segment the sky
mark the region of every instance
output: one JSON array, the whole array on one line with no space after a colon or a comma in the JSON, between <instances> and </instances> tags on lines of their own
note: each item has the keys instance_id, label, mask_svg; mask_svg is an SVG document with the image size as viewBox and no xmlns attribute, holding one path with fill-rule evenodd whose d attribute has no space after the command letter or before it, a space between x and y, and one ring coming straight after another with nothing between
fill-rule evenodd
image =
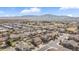
<instances>
[{"instance_id":1,"label":"sky","mask_svg":"<svg viewBox=\"0 0 79 59\"><path fill-rule=\"evenodd\" d=\"M18 16L31 15L41 15L48 14L57 15L61 16L61 15L65 16L78 17L79 17L79 8L65 7L0 7L0 17L4 17L13 16Z\"/></svg>"}]
</instances>

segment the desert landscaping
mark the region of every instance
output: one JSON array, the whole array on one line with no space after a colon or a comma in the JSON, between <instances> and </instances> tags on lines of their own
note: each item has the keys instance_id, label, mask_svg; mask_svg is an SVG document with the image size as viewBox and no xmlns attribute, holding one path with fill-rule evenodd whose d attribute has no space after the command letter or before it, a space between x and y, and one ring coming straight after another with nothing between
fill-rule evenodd
<instances>
[{"instance_id":1,"label":"desert landscaping","mask_svg":"<svg viewBox=\"0 0 79 59\"><path fill-rule=\"evenodd\" d=\"M58 21L36 21L32 20L34 21L30 20L7 20L3 19L5 20L0 20L0 51L79 51L79 22L74 21L70 22L66 21L68 22Z\"/></svg>"}]
</instances>

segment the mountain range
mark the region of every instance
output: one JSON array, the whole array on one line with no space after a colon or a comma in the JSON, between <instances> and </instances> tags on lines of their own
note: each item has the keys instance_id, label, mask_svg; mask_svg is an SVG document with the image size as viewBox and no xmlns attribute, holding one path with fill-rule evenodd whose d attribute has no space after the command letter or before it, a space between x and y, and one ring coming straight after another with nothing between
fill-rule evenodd
<instances>
[{"instance_id":1,"label":"mountain range","mask_svg":"<svg viewBox=\"0 0 79 59\"><path fill-rule=\"evenodd\" d=\"M20 20L25 19L25 20L29 19L27 20L40 21L79 21L79 17L74 17L64 16L60 16L48 14L44 14L46 15L27 15L21 16L9 17L0 17L0 20L6 20L4 19L8 20L7 19L11 20L9 19L14 20Z\"/></svg>"}]
</instances>

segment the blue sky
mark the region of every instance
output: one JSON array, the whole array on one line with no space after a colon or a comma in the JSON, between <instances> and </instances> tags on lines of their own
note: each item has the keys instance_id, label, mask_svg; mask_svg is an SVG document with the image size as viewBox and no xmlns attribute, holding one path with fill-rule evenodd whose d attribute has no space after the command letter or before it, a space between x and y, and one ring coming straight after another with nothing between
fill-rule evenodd
<instances>
[{"instance_id":1,"label":"blue sky","mask_svg":"<svg viewBox=\"0 0 79 59\"><path fill-rule=\"evenodd\" d=\"M79 12L78 14L79 11L79 8L72 8L66 7L68 8L64 7L38 7L40 8L36 7L0 7L0 16L16 16L29 15L38 15L49 14L58 15L69 16L78 17L79 16Z\"/></svg>"}]
</instances>

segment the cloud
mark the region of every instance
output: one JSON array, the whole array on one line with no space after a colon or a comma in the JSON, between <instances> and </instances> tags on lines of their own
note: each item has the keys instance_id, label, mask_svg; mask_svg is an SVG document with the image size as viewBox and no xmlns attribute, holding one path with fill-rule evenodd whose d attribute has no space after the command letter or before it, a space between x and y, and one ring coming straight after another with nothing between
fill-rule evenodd
<instances>
[{"instance_id":1,"label":"cloud","mask_svg":"<svg viewBox=\"0 0 79 59\"><path fill-rule=\"evenodd\" d=\"M79 7L60 7L59 10L64 10L75 9L79 9Z\"/></svg>"},{"instance_id":2,"label":"cloud","mask_svg":"<svg viewBox=\"0 0 79 59\"><path fill-rule=\"evenodd\" d=\"M6 14L2 14L4 15L0 15L0 17L13 17L18 15L14 15Z\"/></svg>"},{"instance_id":3,"label":"cloud","mask_svg":"<svg viewBox=\"0 0 79 59\"><path fill-rule=\"evenodd\" d=\"M70 7L60 7L59 10L65 10L70 9Z\"/></svg>"},{"instance_id":4,"label":"cloud","mask_svg":"<svg viewBox=\"0 0 79 59\"><path fill-rule=\"evenodd\" d=\"M4 15L0 15L2 17L8 17L13 15L6 14L2 14Z\"/></svg>"},{"instance_id":5,"label":"cloud","mask_svg":"<svg viewBox=\"0 0 79 59\"><path fill-rule=\"evenodd\" d=\"M69 14L66 16L73 17L73 15L71 14Z\"/></svg>"},{"instance_id":6,"label":"cloud","mask_svg":"<svg viewBox=\"0 0 79 59\"><path fill-rule=\"evenodd\" d=\"M28 14L37 13L41 12L41 9L39 8L31 8L29 9L25 9L20 12L20 14Z\"/></svg>"}]
</instances>

